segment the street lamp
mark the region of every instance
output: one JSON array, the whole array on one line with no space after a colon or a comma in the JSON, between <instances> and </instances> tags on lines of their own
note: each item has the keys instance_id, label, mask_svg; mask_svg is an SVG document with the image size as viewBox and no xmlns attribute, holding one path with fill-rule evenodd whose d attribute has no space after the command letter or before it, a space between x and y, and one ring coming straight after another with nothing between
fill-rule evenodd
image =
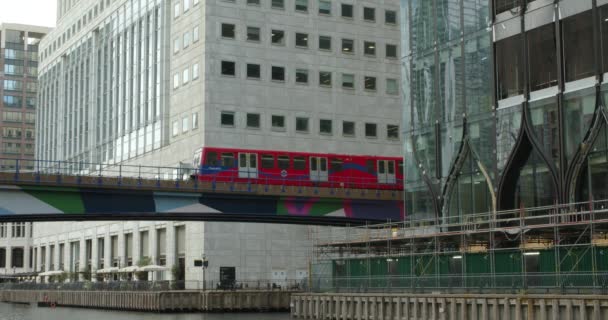
<instances>
[{"instance_id":1,"label":"street lamp","mask_svg":"<svg viewBox=\"0 0 608 320\"><path fill-rule=\"evenodd\" d=\"M208 261L205 255L203 254L202 260L203 276L203 291L207 290L206 289L206 269L208 266Z\"/></svg>"}]
</instances>

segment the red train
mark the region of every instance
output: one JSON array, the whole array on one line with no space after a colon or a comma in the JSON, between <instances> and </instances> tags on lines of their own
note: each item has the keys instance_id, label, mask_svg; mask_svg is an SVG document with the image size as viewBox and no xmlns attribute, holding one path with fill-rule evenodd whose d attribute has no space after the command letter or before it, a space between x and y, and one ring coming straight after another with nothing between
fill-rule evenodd
<instances>
[{"instance_id":1,"label":"red train","mask_svg":"<svg viewBox=\"0 0 608 320\"><path fill-rule=\"evenodd\" d=\"M353 188L403 190L403 158L393 157L363 156L279 151L205 147L197 150L194 155L193 165L197 170L198 179L202 181L235 182L249 182L262 184L304 186L336 187Z\"/></svg>"}]
</instances>

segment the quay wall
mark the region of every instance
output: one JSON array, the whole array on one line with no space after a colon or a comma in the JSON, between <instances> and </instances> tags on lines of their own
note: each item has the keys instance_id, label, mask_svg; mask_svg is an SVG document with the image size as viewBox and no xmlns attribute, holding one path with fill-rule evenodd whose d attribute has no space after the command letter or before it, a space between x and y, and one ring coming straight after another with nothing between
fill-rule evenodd
<instances>
[{"instance_id":1,"label":"quay wall","mask_svg":"<svg viewBox=\"0 0 608 320\"><path fill-rule=\"evenodd\" d=\"M289 310L290 297L293 292L289 291L259 291L255 290L247 291L242 290L236 291L169 291L147 292L89 291L44 291L22 290L6 290L0 292L0 301L12 303L35 303L48 301L58 307L76 307L102 309L157 312L202 311L274 311Z\"/></svg>"},{"instance_id":2,"label":"quay wall","mask_svg":"<svg viewBox=\"0 0 608 320\"><path fill-rule=\"evenodd\" d=\"M481 294L477 295L465 294L436 294L432 295L414 294L323 294L301 293L291 295L291 316L295 319L348 320L505 320L599 320L608 319L608 295L533 295Z\"/></svg>"}]
</instances>

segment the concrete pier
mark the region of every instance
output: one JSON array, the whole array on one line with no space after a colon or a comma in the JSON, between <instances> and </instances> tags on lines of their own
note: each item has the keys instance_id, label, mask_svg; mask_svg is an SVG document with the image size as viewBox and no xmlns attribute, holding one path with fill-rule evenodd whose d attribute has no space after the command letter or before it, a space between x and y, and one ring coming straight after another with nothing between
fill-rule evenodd
<instances>
[{"instance_id":1,"label":"concrete pier","mask_svg":"<svg viewBox=\"0 0 608 320\"><path fill-rule=\"evenodd\" d=\"M294 319L347 320L530 320L598 320L608 319L608 296L598 295L505 295L498 294L488 295L455 295L439 294L435 295L399 294L292 294L291 299L291 314Z\"/></svg>"},{"instance_id":2,"label":"concrete pier","mask_svg":"<svg viewBox=\"0 0 608 320\"><path fill-rule=\"evenodd\" d=\"M0 301L12 303L35 303L47 301L53 302L56 306L104 309L158 312L193 311L274 311L289 310L290 296L295 292L287 291L246 291L242 290L236 291L175 291L141 292L95 291L41 291L19 290L0 291Z\"/></svg>"}]
</instances>

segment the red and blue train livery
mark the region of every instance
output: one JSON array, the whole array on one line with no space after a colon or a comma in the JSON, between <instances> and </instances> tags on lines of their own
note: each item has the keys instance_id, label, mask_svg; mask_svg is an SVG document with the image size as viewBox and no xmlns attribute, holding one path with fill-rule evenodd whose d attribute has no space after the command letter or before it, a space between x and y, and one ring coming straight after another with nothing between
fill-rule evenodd
<instances>
[{"instance_id":1,"label":"red and blue train livery","mask_svg":"<svg viewBox=\"0 0 608 320\"><path fill-rule=\"evenodd\" d=\"M396 190L403 190L403 159L398 157L367 156L262 150L204 147L195 151L193 164L197 172L196 176L201 181L236 182L293 186L313 186L339 188L383 189Z\"/></svg>"}]
</instances>

